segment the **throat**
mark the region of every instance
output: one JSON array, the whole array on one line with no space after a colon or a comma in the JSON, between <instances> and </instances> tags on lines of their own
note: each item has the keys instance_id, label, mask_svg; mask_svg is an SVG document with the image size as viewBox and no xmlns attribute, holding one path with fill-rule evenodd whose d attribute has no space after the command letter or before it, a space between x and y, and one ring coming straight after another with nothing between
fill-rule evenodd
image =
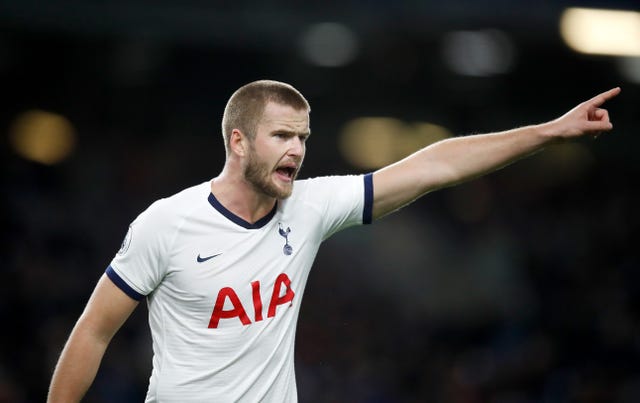
<instances>
[{"instance_id":1,"label":"throat","mask_svg":"<svg viewBox=\"0 0 640 403\"><path fill-rule=\"evenodd\" d=\"M248 197L243 201L239 201L228 207L230 211L231 211L236 215L249 223L253 224L261 220L270 214L277 206L277 199L270 197L254 195L258 197Z\"/></svg>"},{"instance_id":2,"label":"throat","mask_svg":"<svg viewBox=\"0 0 640 403\"><path fill-rule=\"evenodd\" d=\"M223 186L219 183L212 183L211 192L213 196L223 208L239 218L240 218L248 223L253 224L261 220L267 216L276 208L278 199L257 190L252 184L243 181L234 183L231 187Z\"/></svg>"}]
</instances>

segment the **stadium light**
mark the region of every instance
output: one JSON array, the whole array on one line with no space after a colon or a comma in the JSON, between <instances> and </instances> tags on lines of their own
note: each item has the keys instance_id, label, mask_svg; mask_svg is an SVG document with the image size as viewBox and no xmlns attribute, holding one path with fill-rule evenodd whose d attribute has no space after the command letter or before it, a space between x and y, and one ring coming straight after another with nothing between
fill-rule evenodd
<instances>
[{"instance_id":1,"label":"stadium light","mask_svg":"<svg viewBox=\"0 0 640 403\"><path fill-rule=\"evenodd\" d=\"M563 39L569 47L580 53L619 56L640 56L640 12L615 10L579 8L568 8L563 13L560 20L560 32Z\"/></svg>"},{"instance_id":2,"label":"stadium light","mask_svg":"<svg viewBox=\"0 0 640 403\"><path fill-rule=\"evenodd\" d=\"M451 70L460 75L478 77L488 77L508 73L512 68L515 58L515 47L509 37L505 32L495 29L487 29L476 31L454 31L445 35L443 42L443 56L446 63Z\"/></svg>"},{"instance_id":3,"label":"stadium light","mask_svg":"<svg viewBox=\"0 0 640 403\"><path fill-rule=\"evenodd\" d=\"M68 119L61 115L41 110L30 110L18 116L10 129L10 139L15 152L26 159L46 165L53 165L60 162L69 157L75 147L76 141L75 131Z\"/></svg>"},{"instance_id":4,"label":"stadium light","mask_svg":"<svg viewBox=\"0 0 640 403\"><path fill-rule=\"evenodd\" d=\"M338 145L342 155L349 164L362 169L374 169L382 167L397 161L413 152L437 141L453 135L449 130L439 125L427 122L416 122L410 124L398 119L386 117L360 117L347 122L342 130Z\"/></svg>"},{"instance_id":5,"label":"stadium light","mask_svg":"<svg viewBox=\"0 0 640 403\"><path fill-rule=\"evenodd\" d=\"M358 40L353 31L343 24L335 23L321 23L310 26L302 36L300 45L302 53L305 59L312 64L323 67L340 67L349 64L356 56L358 52Z\"/></svg>"}]
</instances>

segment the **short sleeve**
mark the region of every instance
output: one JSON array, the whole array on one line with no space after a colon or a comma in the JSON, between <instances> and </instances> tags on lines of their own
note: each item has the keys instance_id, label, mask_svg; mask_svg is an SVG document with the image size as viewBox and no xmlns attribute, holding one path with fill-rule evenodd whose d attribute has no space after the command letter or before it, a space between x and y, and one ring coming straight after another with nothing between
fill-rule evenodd
<instances>
[{"instance_id":1,"label":"short sleeve","mask_svg":"<svg viewBox=\"0 0 640 403\"><path fill-rule=\"evenodd\" d=\"M132 298L138 300L142 299L156 288L166 273L167 261L166 256L169 242L172 233L170 225L170 215L163 211L161 206L162 200L152 205L131 223L120 249L114 257L106 271L107 276L124 292Z\"/></svg>"},{"instance_id":2,"label":"short sleeve","mask_svg":"<svg viewBox=\"0 0 640 403\"><path fill-rule=\"evenodd\" d=\"M372 174L364 175L330 176L311 179L307 195L308 201L318 209L322 217L323 233L323 240L339 231L351 226L371 223L372 219L373 187Z\"/></svg>"}]
</instances>

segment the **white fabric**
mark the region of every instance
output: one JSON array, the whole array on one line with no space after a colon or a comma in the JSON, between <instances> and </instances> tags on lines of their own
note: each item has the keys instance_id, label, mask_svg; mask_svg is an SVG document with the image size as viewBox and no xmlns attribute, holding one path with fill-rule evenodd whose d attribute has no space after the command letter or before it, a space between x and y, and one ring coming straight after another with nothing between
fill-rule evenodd
<instances>
[{"instance_id":1,"label":"white fabric","mask_svg":"<svg viewBox=\"0 0 640 403\"><path fill-rule=\"evenodd\" d=\"M115 283L131 296L147 296L154 354L153 367L146 402L296 402L297 396L294 369L294 342L297 319L308 274L321 242L335 232L350 226L362 223L365 204L364 176L335 176L296 181L291 197L279 203L272 217L267 216L253 227L210 200L210 183L206 182L154 203L133 222L122 247L106 272Z\"/></svg>"}]
</instances>

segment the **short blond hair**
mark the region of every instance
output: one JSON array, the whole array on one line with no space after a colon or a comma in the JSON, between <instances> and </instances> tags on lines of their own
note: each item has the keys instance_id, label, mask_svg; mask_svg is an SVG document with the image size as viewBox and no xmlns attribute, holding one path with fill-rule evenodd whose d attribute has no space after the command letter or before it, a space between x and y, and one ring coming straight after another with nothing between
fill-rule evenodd
<instances>
[{"instance_id":1,"label":"short blond hair","mask_svg":"<svg viewBox=\"0 0 640 403\"><path fill-rule=\"evenodd\" d=\"M291 85L282 82L270 80L259 80L247 84L241 87L233 93L225 107L222 122L222 132L226 151L228 156L231 133L235 129L241 130L249 139L254 139L257 126L262 116L267 103L272 102L289 106L297 110L305 110L310 113L310 105L303 95Z\"/></svg>"}]
</instances>

